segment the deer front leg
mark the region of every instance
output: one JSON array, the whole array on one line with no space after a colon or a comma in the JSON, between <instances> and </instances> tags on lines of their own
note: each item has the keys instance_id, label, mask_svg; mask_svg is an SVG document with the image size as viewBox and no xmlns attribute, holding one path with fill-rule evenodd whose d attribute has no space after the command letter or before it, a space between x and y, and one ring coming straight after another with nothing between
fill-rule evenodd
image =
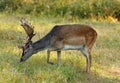
<instances>
[{"instance_id":1,"label":"deer front leg","mask_svg":"<svg viewBox=\"0 0 120 83\"><path fill-rule=\"evenodd\" d=\"M53 64L50 60L50 50L47 50L47 62L51 64Z\"/></svg>"},{"instance_id":2,"label":"deer front leg","mask_svg":"<svg viewBox=\"0 0 120 83\"><path fill-rule=\"evenodd\" d=\"M61 55L61 51L57 51L58 61L58 67L60 65L60 61Z\"/></svg>"},{"instance_id":3,"label":"deer front leg","mask_svg":"<svg viewBox=\"0 0 120 83\"><path fill-rule=\"evenodd\" d=\"M58 61L58 66L60 63L61 51L56 48L49 48L47 52L48 55L47 60L48 63L52 64L54 63L50 62L50 51L57 51Z\"/></svg>"}]
</instances>

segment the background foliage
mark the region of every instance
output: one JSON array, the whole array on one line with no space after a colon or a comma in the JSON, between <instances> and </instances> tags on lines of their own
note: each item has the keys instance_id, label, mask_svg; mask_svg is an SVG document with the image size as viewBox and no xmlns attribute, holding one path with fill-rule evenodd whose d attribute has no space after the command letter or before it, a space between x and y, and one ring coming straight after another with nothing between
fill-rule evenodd
<instances>
[{"instance_id":1,"label":"background foliage","mask_svg":"<svg viewBox=\"0 0 120 83\"><path fill-rule=\"evenodd\" d=\"M1 12L12 13L29 14L36 15L41 16L39 15L46 16L55 16L53 17L60 16L65 17L73 19L78 18L107 18L109 16L117 18L120 17L120 0L0 0L0 10Z\"/></svg>"}]
</instances>

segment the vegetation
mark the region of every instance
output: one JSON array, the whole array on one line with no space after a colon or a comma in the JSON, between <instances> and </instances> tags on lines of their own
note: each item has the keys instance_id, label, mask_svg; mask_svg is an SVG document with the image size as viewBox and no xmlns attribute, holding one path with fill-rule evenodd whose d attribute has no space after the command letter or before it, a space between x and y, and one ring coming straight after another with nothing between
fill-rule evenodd
<instances>
[{"instance_id":1,"label":"vegetation","mask_svg":"<svg viewBox=\"0 0 120 83\"><path fill-rule=\"evenodd\" d=\"M1 12L12 13L29 14L40 16L45 16L52 17L50 16L57 17L66 17L70 19L89 18L96 18L96 19L100 18L105 19L109 17L107 16L110 16L116 18L120 18L120 0L11 0L13 1L9 0L0 0L0 10Z\"/></svg>"},{"instance_id":2,"label":"vegetation","mask_svg":"<svg viewBox=\"0 0 120 83\"><path fill-rule=\"evenodd\" d=\"M22 16L16 15L18 16L11 16L13 15L8 16L4 14L3 16L1 13L0 18L0 69L0 83L52 83L119 83L120 81L120 52L120 23L118 22L115 23L106 21L100 22L92 20L83 20L75 22L62 19L58 18L48 18L34 17L34 18L28 15L24 15L27 19L31 21L31 22L35 27L35 32L37 33L33 40L34 41L38 40L50 31L54 25L59 24L76 23L87 24L93 26L94 28L98 33L98 37L96 42L96 46L93 48L92 53L92 61L91 74L86 73L85 70L85 57L79 55L83 55L78 51L63 51L62 54L61 62L61 66L58 67L56 64L57 62L56 57L57 59L56 52L52 52L51 58L52 60L55 64L53 65L47 64L46 59L47 55L46 51L43 51L38 53L34 55L28 60L26 62L20 63L19 61L21 56L21 52L22 52L18 47L17 49L17 44L20 44L25 36L25 32L24 31L22 27L21 29L20 23L19 21Z\"/></svg>"},{"instance_id":3,"label":"vegetation","mask_svg":"<svg viewBox=\"0 0 120 83\"><path fill-rule=\"evenodd\" d=\"M0 0L0 83L120 83L120 22L118 21L120 16L120 0ZM54 63L54 65L52 65L48 64L46 60L47 56L46 50L33 55L32 57L25 62L21 63L19 62L20 60L22 50L20 50L17 46L18 44L22 44L23 41L25 36L25 32L22 27L21 29L20 23L20 19L21 17L25 17L34 25L35 29L36 35L33 39L33 41L35 41L41 38L49 32L52 28L54 26L58 24L73 24L71 23L87 24L91 26L97 31L98 35L98 37L95 45L92 51L92 62L91 73L89 74L85 72L86 63L85 62L85 57L78 51L62 51L61 64L58 68L57 63L57 56L56 52L52 52L51 54L51 58Z\"/></svg>"}]
</instances>

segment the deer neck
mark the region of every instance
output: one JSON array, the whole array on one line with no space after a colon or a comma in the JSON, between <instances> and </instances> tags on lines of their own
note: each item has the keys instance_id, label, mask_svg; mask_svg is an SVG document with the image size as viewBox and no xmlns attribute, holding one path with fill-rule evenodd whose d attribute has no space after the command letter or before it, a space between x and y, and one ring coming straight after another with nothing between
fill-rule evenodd
<instances>
[{"instance_id":1,"label":"deer neck","mask_svg":"<svg viewBox=\"0 0 120 83\"><path fill-rule=\"evenodd\" d=\"M36 53L40 51L44 50L50 47L50 36L48 35L39 40L33 43L32 46L35 54Z\"/></svg>"}]
</instances>

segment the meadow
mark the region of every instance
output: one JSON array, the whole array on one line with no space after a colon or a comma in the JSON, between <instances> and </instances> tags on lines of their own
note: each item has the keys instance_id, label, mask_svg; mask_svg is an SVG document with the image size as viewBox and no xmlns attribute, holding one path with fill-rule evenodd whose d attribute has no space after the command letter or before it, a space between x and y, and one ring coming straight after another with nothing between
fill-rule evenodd
<instances>
[{"instance_id":1,"label":"meadow","mask_svg":"<svg viewBox=\"0 0 120 83\"><path fill-rule=\"evenodd\" d=\"M97 21L93 19L75 20L71 20L63 18L56 18L38 17L27 15L10 15L0 14L0 83L120 83L120 22L116 22L101 20L103 21ZM25 62L21 63L19 62L20 60L22 50L17 47L18 44L22 44L23 41L26 35L23 29L20 25L20 18L22 17L26 17L31 23L35 27L35 31L36 35L33 39L33 41L35 41L41 38L45 35L51 30L54 25L61 24L74 24L72 23L86 24L92 26L97 31L98 35L96 43L92 50L92 62L91 73L89 74L85 72L85 65L86 65L85 61L85 57L78 51L62 51L61 61L61 65L57 67L57 56L56 52L52 52L51 55L51 59L54 63L54 65L51 65L47 63L47 54L46 50L33 55L32 57Z\"/></svg>"}]
</instances>

